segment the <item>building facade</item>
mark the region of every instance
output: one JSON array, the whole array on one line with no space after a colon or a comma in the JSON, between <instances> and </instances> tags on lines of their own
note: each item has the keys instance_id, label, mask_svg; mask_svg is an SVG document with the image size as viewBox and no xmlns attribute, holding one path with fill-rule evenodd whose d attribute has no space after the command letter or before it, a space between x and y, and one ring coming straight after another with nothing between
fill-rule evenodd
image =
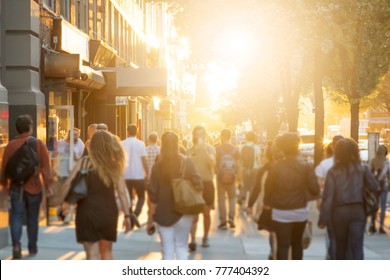
<instances>
[{"instance_id":1,"label":"building facade","mask_svg":"<svg viewBox=\"0 0 390 280\"><path fill-rule=\"evenodd\" d=\"M34 135L46 142L50 151L55 153L57 141L66 137L68 131L76 127L81 128L81 139L86 140L87 126L92 123L106 123L111 131L123 139L127 137L126 132L127 125L133 123L139 126L139 138L145 140L149 133L156 130L159 134L175 125L171 112L173 101L178 98L169 87L169 72L168 53L172 22L166 4L149 2L145 0L0 0L1 27L0 48L0 156L8 141L16 135L14 121L20 114L30 114L35 121ZM8 244L8 209L6 196L0 188L0 248Z\"/></svg>"}]
</instances>

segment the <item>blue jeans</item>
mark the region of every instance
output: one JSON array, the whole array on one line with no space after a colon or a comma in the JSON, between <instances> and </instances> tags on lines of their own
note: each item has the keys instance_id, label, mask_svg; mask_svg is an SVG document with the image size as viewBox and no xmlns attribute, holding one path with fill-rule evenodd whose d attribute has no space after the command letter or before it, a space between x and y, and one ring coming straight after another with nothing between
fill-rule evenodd
<instances>
[{"instance_id":1,"label":"blue jeans","mask_svg":"<svg viewBox=\"0 0 390 280\"><path fill-rule=\"evenodd\" d=\"M337 260L353 259L354 260L364 260L364 255L363 248L364 234L366 222L366 218L363 204L352 204L350 205L346 205L335 207L333 211L332 220L332 225L335 241L336 252L335 256Z\"/></svg>"},{"instance_id":2,"label":"blue jeans","mask_svg":"<svg viewBox=\"0 0 390 280\"><path fill-rule=\"evenodd\" d=\"M379 195L379 201L380 219L380 226L383 227L384 227L384 222L386 211L386 207L388 191L388 187L386 185L385 187ZM376 213L371 216L371 225L375 227Z\"/></svg>"},{"instance_id":3,"label":"blue jeans","mask_svg":"<svg viewBox=\"0 0 390 280\"><path fill-rule=\"evenodd\" d=\"M39 216L40 206L42 199L42 192L38 194L33 195L26 192L21 193L23 188L17 187L12 186L10 192L10 202L11 206L10 211L10 227L12 243L13 246L20 246L22 234L24 217L26 217L27 228L28 242L28 247L29 251L37 251L37 247Z\"/></svg>"},{"instance_id":4,"label":"blue jeans","mask_svg":"<svg viewBox=\"0 0 390 280\"><path fill-rule=\"evenodd\" d=\"M335 259L336 250L334 233L333 228L332 230L331 225L327 226L327 247L327 258L329 258L331 260L335 260L336 258Z\"/></svg>"}]
</instances>

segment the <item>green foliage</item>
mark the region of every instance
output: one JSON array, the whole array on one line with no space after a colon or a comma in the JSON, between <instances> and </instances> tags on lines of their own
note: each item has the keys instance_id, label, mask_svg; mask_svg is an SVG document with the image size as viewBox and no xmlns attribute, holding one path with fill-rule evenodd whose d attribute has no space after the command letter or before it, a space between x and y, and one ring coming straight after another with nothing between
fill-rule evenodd
<instances>
[{"instance_id":1,"label":"green foliage","mask_svg":"<svg viewBox=\"0 0 390 280\"><path fill-rule=\"evenodd\" d=\"M334 49L336 59L332 65L331 80L330 86L335 90L345 94L350 102L354 102L372 93L378 84L379 80L389 69L390 57L390 2L386 0L382 0L366 1L361 0L357 1L337 1L338 5L334 11L330 25L333 31Z\"/></svg>"}]
</instances>

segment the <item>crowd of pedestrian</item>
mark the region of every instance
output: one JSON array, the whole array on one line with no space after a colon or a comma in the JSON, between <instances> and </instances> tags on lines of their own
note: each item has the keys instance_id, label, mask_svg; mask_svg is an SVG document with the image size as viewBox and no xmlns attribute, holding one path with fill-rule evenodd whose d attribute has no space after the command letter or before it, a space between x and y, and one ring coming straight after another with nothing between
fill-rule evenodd
<instances>
[{"instance_id":1,"label":"crowd of pedestrian","mask_svg":"<svg viewBox=\"0 0 390 280\"><path fill-rule=\"evenodd\" d=\"M390 164L387 158L388 150L383 144L379 146L376 156L368 166L361 164L357 143L338 134L327 148L326 158L316 168L304 161L300 153L300 139L297 133L285 133L267 143L264 149L258 144L256 132L248 131L244 141L238 145L232 144L232 131L226 129L220 130L218 143L211 141L204 126L196 126L192 132L191 141L171 131L164 132L160 140L157 133L150 133L146 143L137 138L138 130L136 125L129 125L127 131L128 137L122 141L104 124L91 124L87 131L88 139L84 144L80 137L80 129L69 131L67 138L58 141L52 157L56 159L56 164L52 165L46 145L32 136L33 122L31 116L23 115L16 119L17 137L9 143L4 152L1 169L1 185L6 186L10 195L10 226L14 259L21 259L21 242L23 219L26 214L29 255L38 254L37 241L40 203L45 196L53 196L53 182L60 186L54 195L59 195L58 216L64 223L75 222L77 242L84 247L87 259L113 259L112 244L117 240L118 218L123 213L123 226L125 233L143 224L138 220L146 202L148 210L146 232L150 235L159 232L163 259L187 259L189 253L197 251L197 232L199 218L202 214L203 230L200 244L204 248L212 247L209 237L212 221L212 211L218 207L218 230L236 229L236 211L252 215L259 228L270 232L270 259L304 259L305 239L313 224L309 220L310 202L316 200L319 213L318 227L326 229L327 259L364 259L363 245L367 222L369 222L368 233L373 234L377 233L376 211L367 212L367 192L371 193L380 211L378 232L385 233L384 221L389 183ZM177 198L175 192L178 180L185 180L202 198L202 210L195 213L183 213L177 210ZM81 175L88 189L76 203L69 203L68 197Z\"/></svg>"}]
</instances>

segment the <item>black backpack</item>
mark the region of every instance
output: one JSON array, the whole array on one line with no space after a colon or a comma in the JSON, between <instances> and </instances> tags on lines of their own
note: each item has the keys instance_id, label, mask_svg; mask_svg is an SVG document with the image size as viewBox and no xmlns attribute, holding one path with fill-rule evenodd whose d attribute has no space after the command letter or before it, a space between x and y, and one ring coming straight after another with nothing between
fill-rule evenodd
<instances>
[{"instance_id":1,"label":"black backpack","mask_svg":"<svg viewBox=\"0 0 390 280\"><path fill-rule=\"evenodd\" d=\"M6 178L10 179L13 184L21 186L25 184L32 176L38 176L39 164L40 163L37 151L37 147L38 143L36 138L30 137L26 141L14 154L8 161L5 168L5 174Z\"/></svg>"}]
</instances>

